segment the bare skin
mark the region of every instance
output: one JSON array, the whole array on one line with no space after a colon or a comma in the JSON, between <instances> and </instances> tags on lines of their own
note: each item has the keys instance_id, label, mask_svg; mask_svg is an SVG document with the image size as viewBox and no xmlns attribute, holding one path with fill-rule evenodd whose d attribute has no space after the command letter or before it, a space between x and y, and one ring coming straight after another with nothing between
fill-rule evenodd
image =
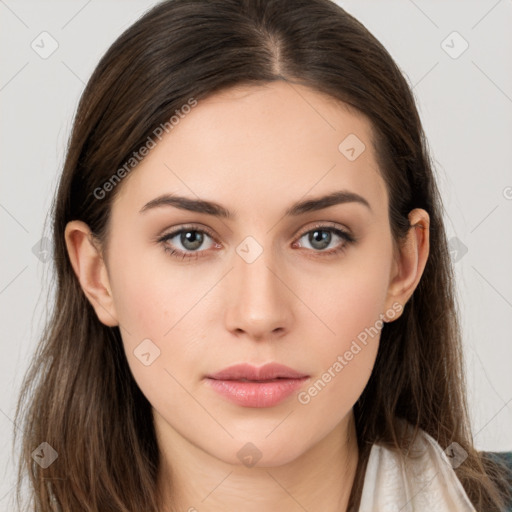
<instances>
[{"instance_id":1,"label":"bare skin","mask_svg":"<svg viewBox=\"0 0 512 512\"><path fill-rule=\"evenodd\" d=\"M371 140L371 125L366 119L321 94L305 87L278 82L261 87L246 87L225 91L202 101L167 135L120 185L112 210L107 252L92 242L88 226L80 221L69 222L65 233L69 255L77 276L101 323L120 327L128 361L136 381L152 405L162 463L158 479L163 511L307 511L337 512L346 510L358 458L353 409L371 374L378 349L380 330L337 372L332 367L365 329L396 319L419 282L427 260L429 248L429 215L419 208L409 213L411 225L406 242L395 255L388 217L388 199L384 181L380 175ZM302 402L295 393L273 407L242 407L226 400L208 386L204 375L244 361L259 366L270 361L285 364L311 377L301 390ZM166 193L213 201L234 213L232 220L180 209L166 205L139 211L150 201ZM361 195L370 205L348 202L293 216L284 213L293 203L322 196L341 189ZM162 242L157 240L183 226L196 233L204 229L202 246L184 245L179 234ZM349 134L355 134L366 148L352 161L338 147ZM133 351L147 338L161 353L150 365L143 364ZM255 446L260 460L251 467L244 464L238 453L248 442ZM355 236L356 242L349 242L327 228L342 229ZM169 254L164 247L201 256L188 259ZM260 246L262 253L250 263L237 248L244 247L254 256ZM321 378L326 385L317 393L307 391ZM318 230L325 235L325 246L310 233ZM249 235L251 246L241 245ZM330 369L331 379L321 377Z\"/></svg>"}]
</instances>

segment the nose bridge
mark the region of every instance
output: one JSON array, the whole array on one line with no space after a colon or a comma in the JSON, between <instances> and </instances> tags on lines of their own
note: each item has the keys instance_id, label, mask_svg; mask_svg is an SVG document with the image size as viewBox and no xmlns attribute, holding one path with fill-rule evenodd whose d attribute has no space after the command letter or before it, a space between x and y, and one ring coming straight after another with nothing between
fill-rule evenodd
<instances>
[{"instance_id":1,"label":"nose bridge","mask_svg":"<svg viewBox=\"0 0 512 512\"><path fill-rule=\"evenodd\" d=\"M234 267L230 275L230 295L226 317L227 328L236 331L244 331L249 335L260 338L288 329L291 315L290 309L289 292L279 277L279 270L280 266L271 247L265 247L252 236L247 236L237 247L234 256Z\"/></svg>"}]
</instances>

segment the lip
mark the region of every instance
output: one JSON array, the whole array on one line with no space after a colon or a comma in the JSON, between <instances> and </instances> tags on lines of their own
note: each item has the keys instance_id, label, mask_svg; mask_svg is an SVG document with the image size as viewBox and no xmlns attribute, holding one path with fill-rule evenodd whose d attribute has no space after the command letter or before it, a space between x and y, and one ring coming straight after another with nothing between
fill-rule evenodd
<instances>
[{"instance_id":1,"label":"lip","mask_svg":"<svg viewBox=\"0 0 512 512\"><path fill-rule=\"evenodd\" d=\"M216 373L207 376L207 378L218 380L236 380L265 381L279 378L294 379L298 379L308 377L308 375L297 371L287 366L276 363L269 363L258 367L245 363L243 364L237 364L226 368Z\"/></svg>"},{"instance_id":2,"label":"lip","mask_svg":"<svg viewBox=\"0 0 512 512\"><path fill-rule=\"evenodd\" d=\"M278 404L299 388L309 379L309 375L297 371L289 367L275 363L271 363L258 367L248 364L240 364L231 366L213 374L207 375L205 379L212 389L235 404L246 407L270 407Z\"/></svg>"}]
</instances>

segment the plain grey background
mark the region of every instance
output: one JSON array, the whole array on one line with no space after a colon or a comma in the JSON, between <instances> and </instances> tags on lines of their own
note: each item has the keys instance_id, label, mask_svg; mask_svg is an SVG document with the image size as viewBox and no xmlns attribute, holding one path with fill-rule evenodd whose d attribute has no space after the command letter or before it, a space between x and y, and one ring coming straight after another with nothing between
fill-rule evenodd
<instances>
[{"instance_id":1,"label":"plain grey background","mask_svg":"<svg viewBox=\"0 0 512 512\"><path fill-rule=\"evenodd\" d=\"M389 1L353 0L338 3L357 18L387 47L413 88L436 167L446 210L445 220L456 272L462 321L471 421L477 449L512 451L512 64L512 0L446 1L409 0ZM145 1L79 0L54 1L0 0L1 66L0 70L1 136L0 224L1 228L0 307L1 316L0 403L0 510L12 510L9 502L15 480L11 445L15 404L21 379L36 345L44 317L49 264L42 238L50 235L42 229L65 156L65 149L79 95L101 56L121 32L156 2Z\"/></svg>"}]
</instances>

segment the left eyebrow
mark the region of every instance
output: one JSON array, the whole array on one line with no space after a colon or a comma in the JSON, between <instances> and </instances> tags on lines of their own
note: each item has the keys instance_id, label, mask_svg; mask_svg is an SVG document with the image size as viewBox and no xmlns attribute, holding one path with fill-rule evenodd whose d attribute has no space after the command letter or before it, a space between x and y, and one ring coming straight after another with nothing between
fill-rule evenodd
<instances>
[{"instance_id":1,"label":"left eyebrow","mask_svg":"<svg viewBox=\"0 0 512 512\"><path fill-rule=\"evenodd\" d=\"M365 198L353 192L345 190L341 190L318 198L309 199L296 203L289 208L285 213L286 216L297 216L308 212L320 210L334 205L353 202L361 204L367 207L371 212L372 210L370 204Z\"/></svg>"},{"instance_id":2,"label":"left eyebrow","mask_svg":"<svg viewBox=\"0 0 512 512\"><path fill-rule=\"evenodd\" d=\"M215 202L199 199L195 199L169 194L164 194L146 203L139 213L143 213L151 209L164 206L170 206L181 209L211 215L228 219L234 219L237 215ZM345 190L341 190L321 197L304 200L295 203L285 211L285 216L298 216L305 213L319 210L339 204L355 202L365 206L372 212L370 204L365 198L353 192Z\"/></svg>"}]
</instances>

